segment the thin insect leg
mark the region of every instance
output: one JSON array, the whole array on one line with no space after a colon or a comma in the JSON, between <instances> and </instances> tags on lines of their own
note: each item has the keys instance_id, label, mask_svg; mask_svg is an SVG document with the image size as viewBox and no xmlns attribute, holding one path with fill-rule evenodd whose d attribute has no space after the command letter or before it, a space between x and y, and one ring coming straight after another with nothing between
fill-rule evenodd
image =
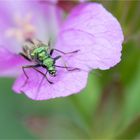
<instances>
[{"instance_id":1,"label":"thin insect leg","mask_svg":"<svg viewBox=\"0 0 140 140\"><path fill-rule=\"evenodd\" d=\"M49 80L46 75L47 74L45 74L34 67L31 67L38 72L43 75L50 84L53 84L53 82L49 81Z\"/></svg>"},{"instance_id":2,"label":"thin insect leg","mask_svg":"<svg viewBox=\"0 0 140 140\"><path fill-rule=\"evenodd\" d=\"M26 77L27 80L29 78L25 70L26 67L23 66L22 69L24 73L24 74Z\"/></svg>"},{"instance_id":3,"label":"thin insect leg","mask_svg":"<svg viewBox=\"0 0 140 140\"><path fill-rule=\"evenodd\" d=\"M44 80L45 77L46 79L47 72L46 70L45 76L43 76L39 85L39 88Z\"/></svg>"},{"instance_id":4,"label":"thin insect leg","mask_svg":"<svg viewBox=\"0 0 140 140\"><path fill-rule=\"evenodd\" d=\"M51 49L50 52L51 57L54 51L54 49Z\"/></svg>"},{"instance_id":5,"label":"thin insect leg","mask_svg":"<svg viewBox=\"0 0 140 140\"><path fill-rule=\"evenodd\" d=\"M54 58L56 60L60 58L63 60L64 66L60 66L56 65L55 66L60 68L64 68L68 71L70 71L81 70L78 68L68 67L65 62L63 58L63 57L56 56L58 57Z\"/></svg>"},{"instance_id":6,"label":"thin insect leg","mask_svg":"<svg viewBox=\"0 0 140 140\"><path fill-rule=\"evenodd\" d=\"M37 67L41 67L41 65L30 65L28 66L23 66L22 68L24 73L26 77L26 80L23 86L25 86L26 85L29 78L26 72L25 73L25 69L30 68L32 68L38 72L43 75L50 84L53 84L53 82L49 81L49 80L46 75L47 74L45 74L39 70L35 68Z\"/></svg>"},{"instance_id":7,"label":"thin insect leg","mask_svg":"<svg viewBox=\"0 0 140 140\"><path fill-rule=\"evenodd\" d=\"M46 75L42 78L41 83L43 82L44 78L46 78L49 83L52 84L54 83L50 81L49 80L47 77L47 70L45 74L43 75Z\"/></svg>"},{"instance_id":8,"label":"thin insect leg","mask_svg":"<svg viewBox=\"0 0 140 140\"><path fill-rule=\"evenodd\" d=\"M26 41L31 43L34 44L33 40L29 38L27 38Z\"/></svg>"},{"instance_id":9,"label":"thin insect leg","mask_svg":"<svg viewBox=\"0 0 140 140\"><path fill-rule=\"evenodd\" d=\"M46 75L47 75L47 71L46 71L45 76L43 76L41 80L37 89L36 97L36 99L40 90L40 88L44 80L47 76ZM51 83L52 85L52 82Z\"/></svg>"},{"instance_id":10,"label":"thin insect leg","mask_svg":"<svg viewBox=\"0 0 140 140\"><path fill-rule=\"evenodd\" d=\"M60 68L64 68L68 71L70 71L81 70L78 68L74 68L65 66L61 66L55 65L55 66Z\"/></svg>"},{"instance_id":11,"label":"thin insect leg","mask_svg":"<svg viewBox=\"0 0 140 140\"><path fill-rule=\"evenodd\" d=\"M67 54L71 54L79 52L81 50L77 50L70 52L64 52L57 49L53 49L53 50L63 54L66 55Z\"/></svg>"},{"instance_id":12,"label":"thin insect leg","mask_svg":"<svg viewBox=\"0 0 140 140\"><path fill-rule=\"evenodd\" d=\"M31 61L27 56L22 53L19 53L19 55L20 55L24 58L29 61Z\"/></svg>"},{"instance_id":13,"label":"thin insect leg","mask_svg":"<svg viewBox=\"0 0 140 140\"><path fill-rule=\"evenodd\" d=\"M58 57L57 55L54 59L54 61L55 61L61 58L60 54Z\"/></svg>"},{"instance_id":14,"label":"thin insect leg","mask_svg":"<svg viewBox=\"0 0 140 140\"><path fill-rule=\"evenodd\" d=\"M24 74L26 77L26 79L22 87L24 87L26 85L29 78L25 70L26 67L24 66L23 65L22 69L24 73Z\"/></svg>"},{"instance_id":15,"label":"thin insect leg","mask_svg":"<svg viewBox=\"0 0 140 140\"><path fill-rule=\"evenodd\" d=\"M26 85L29 78L29 77L26 72L25 69L29 68L40 67L40 65L29 65L27 66L23 66L22 69L24 73L24 74L26 77L25 84L24 82L23 87Z\"/></svg>"}]
</instances>

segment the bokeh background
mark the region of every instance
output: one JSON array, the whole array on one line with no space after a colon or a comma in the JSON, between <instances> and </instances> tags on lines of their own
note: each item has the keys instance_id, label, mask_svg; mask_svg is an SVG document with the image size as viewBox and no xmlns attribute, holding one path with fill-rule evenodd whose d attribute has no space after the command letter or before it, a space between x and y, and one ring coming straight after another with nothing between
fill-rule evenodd
<instances>
[{"instance_id":1,"label":"bokeh background","mask_svg":"<svg viewBox=\"0 0 140 140\"><path fill-rule=\"evenodd\" d=\"M124 32L125 40L123 46L122 57L122 61L116 66L110 70L102 71L97 70L92 72L89 77L87 87L80 93L72 96L45 101L33 101L22 95L15 94L11 89L14 79L4 78L0 78L0 139L70 139L105 139L110 140L129 139L140 139L140 1L127 0L111 0L105 1L103 0L98 2L103 4L113 15L117 17L122 26Z\"/></svg>"}]
</instances>

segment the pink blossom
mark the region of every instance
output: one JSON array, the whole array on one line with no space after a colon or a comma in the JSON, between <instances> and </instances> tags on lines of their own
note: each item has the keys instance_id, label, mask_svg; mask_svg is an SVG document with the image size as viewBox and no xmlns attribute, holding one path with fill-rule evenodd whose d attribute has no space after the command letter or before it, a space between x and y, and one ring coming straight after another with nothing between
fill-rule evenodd
<instances>
[{"instance_id":1,"label":"pink blossom","mask_svg":"<svg viewBox=\"0 0 140 140\"><path fill-rule=\"evenodd\" d=\"M22 0L18 1L18 0L14 2L10 0L5 0L7 1L1 1L0 4L0 52L2 52L0 55L0 75L3 76L17 76L20 72L21 74L21 69L19 72L19 66L25 65L25 62L19 60L22 59L18 54L22 51L22 47L24 42L26 38L37 38L43 41L46 41L53 37L54 38L55 38L59 29L60 23L60 18L61 12L57 7L50 5L39 3L38 1L34 1ZM17 53L15 54L12 57L12 53ZM18 71L17 69L16 65L17 67L18 65ZM2 65L5 64L7 65Z\"/></svg>"},{"instance_id":2,"label":"pink blossom","mask_svg":"<svg viewBox=\"0 0 140 140\"><path fill-rule=\"evenodd\" d=\"M7 45L8 50L2 47L0 49L0 74L7 74L12 71L19 75L14 84L13 89L16 93L24 93L30 98L34 100L45 100L58 97L62 97L77 93L81 91L86 85L89 72L94 69L100 69L104 70L114 66L120 62L123 38L122 30L119 23L116 18L111 15L101 4L95 3L84 3L75 7L69 14L67 18L57 34L57 38L56 42L54 46L55 48L67 53L72 51L79 50L78 52L70 55L62 55L62 59L57 60L57 65L64 66L64 60L68 67L79 68L79 70L69 71L65 69L61 68L57 68L57 75L54 77L47 75L49 79L54 83L50 85L46 79L42 81L43 77L41 74L32 69L28 69L27 72L29 78L25 86L24 84L26 79L25 75L22 71L21 66L31 64L18 55L17 50L15 53L11 52L9 48L13 48L17 47L17 44L15 45L7 43L3 38L0 44ZM34 27L37 33L34 37L39 38L38 34L45 30L44 26L40 26L38 29L36 25ZM40 23L45 26L47 22L45 16L43 14L43 21ZM6 27L2 29L3 33L11 25L6 25ZM40 68L41 71L45 73L45 68ZM59 55L55 51L54 56ZM42 17L42 13L40 9L40 14ZM9 20L8 24L12 21L8 19ZM46 35L49 32L45 31ZM24 11L26 14L27 10ZM35 8L34 6L31 10Z\"/></svg>"}]
</instances>

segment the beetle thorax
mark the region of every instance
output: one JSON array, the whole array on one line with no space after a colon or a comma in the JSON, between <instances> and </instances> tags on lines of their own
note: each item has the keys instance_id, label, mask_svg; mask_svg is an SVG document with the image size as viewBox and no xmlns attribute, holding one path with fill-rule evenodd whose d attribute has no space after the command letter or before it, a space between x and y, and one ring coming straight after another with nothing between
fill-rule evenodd
<instances>
[{"instance_id":1,"label":"beetle thorax","mask_svg":"<svg viewBox=\"0 0 140 140\"><path fill-rule=\"evenodd\" d=\"M32 59L46 68L51 75L55 76L56 72L54 64L55 64L55 61L45 49L44 47L39 47L41 48L37 48L32 51L31 55Z\"/></svg>"}]
</instances>

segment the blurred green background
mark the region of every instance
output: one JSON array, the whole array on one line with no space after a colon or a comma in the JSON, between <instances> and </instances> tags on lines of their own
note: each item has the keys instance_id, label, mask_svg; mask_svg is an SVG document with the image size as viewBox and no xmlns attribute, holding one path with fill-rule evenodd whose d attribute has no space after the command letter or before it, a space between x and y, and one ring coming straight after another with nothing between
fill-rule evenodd
<instances>
[{"instance_id":1,"label":"blurred green background","mask_svg":"<svg viewBox=\"0 0 140 140\"><path fill-rule=\"evenodd\" d=\"M78 94L64 98L60 98L46 101L33 101L29 99L23 95L14 94L11 89L14 79L0 78L0 139L62 139L105 139L109 140L130 139L140 139L140 1L122 1L124 0L117 1L113 0L107 1L97 1L102 3L113 15L117 17L122 26L124 32L125 38L123 46L122 57L122 61L115 67L109 70L105 71L93 71L90 75L88 81L87 87L79 94Z\"/></svg>"}]
</instances>

